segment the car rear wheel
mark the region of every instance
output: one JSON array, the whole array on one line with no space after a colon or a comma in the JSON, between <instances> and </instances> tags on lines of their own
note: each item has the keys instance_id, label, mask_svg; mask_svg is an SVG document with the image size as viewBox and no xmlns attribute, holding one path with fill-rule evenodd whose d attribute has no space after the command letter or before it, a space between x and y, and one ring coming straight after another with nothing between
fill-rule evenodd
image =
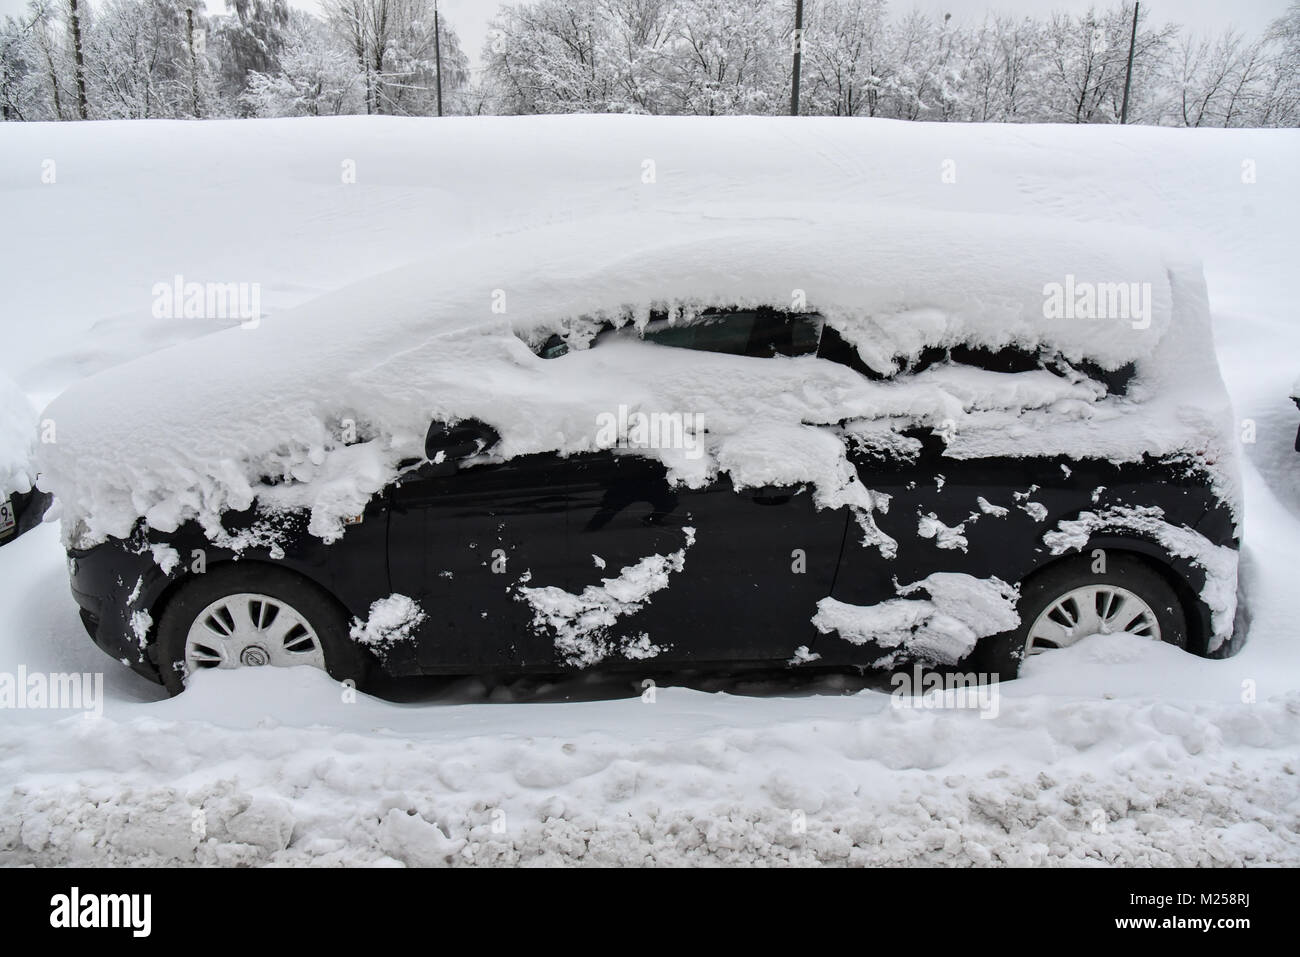
<instances>
[{"instance_id":1,"label":"car rear wheel","mask_svg":"<svg viewBox=\"0 0 1300 957\"><path fill-rule=\"evenodd\" d=\"M272 666L287 667L302 665L320 668L338 680L363 681L369 659L349 636L344 614L327 595L311 583L281 569L253 563L223 565L188 583L168 605L158 625L159 664L165 686L173 695L181 693L189 676L200 670Z\"/></svg>"},{"instance_id":2,"label":"car rear wheel","mask_svg":"<svg viewBox=\"0 0 1300 957\"><path fill-rule=\"evenodd\" d=\"M1023 662L1032 656L1067 647L1097 634L1128 634L1138 638L1161 641L1183 648L1187 646L1186 616L1176 592L1160 574L1139 559L1123 555L1110 555L1104 571L1094 572L1090 558L1079 558L1050 567L1023 583L1018 608L1021 622L1016 630L984 639L968 663L971 669L998 675L1003 681L1016 677Z\"/></svg>"}]
</instances>

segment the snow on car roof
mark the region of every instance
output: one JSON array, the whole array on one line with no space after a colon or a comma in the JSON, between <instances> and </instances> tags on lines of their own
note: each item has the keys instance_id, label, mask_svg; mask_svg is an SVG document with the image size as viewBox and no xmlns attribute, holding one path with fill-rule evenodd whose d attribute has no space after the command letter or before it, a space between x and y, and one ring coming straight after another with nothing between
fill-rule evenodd
<instances>
[{"instance_id":1,"label":"snow on car roof","mask_svg":"<svg viewBox=\"0 0 1300 957\"><path fill-rule=\"evenodd\" d=\"M1214 362L1199 266L1172 260L1144 233L1007 216L947 214L878 205L730 205L705 200L685 211L589 218L478 241L350 286L246 328L234 328L154 353L75 384L48 408L60 440L42 449L43 484L64 500L66 519L90 539L127 534L138 517L165 531L195 517L216 537L220 512L259 502L312 509L311 531L329 540L342 534L342 521L395 476L399 461L418 456L430 420L479 417L501 431L500 456L595 449L598 417L618 406L702 415L707 423L706 455L689 461L676 449L651 450L680 482L705 483L721 469L740 485L811 481L820 504L853 506L868 540L873 540L872 494L855 481L833 427L847 418L886 419L901 426L954 422L954 454L1032 453L1095 447L1114 458L1183 451L1219 458L1222 390ZM662 348L637 340L582 350L596 319L645 323L653 309L759 305L821 313L877 372L935 346L1014 347L1114 369L1133 362L1140 371L1134 394L1156 411L1178 377L1159 374L1159 363L1190 362L1201 372L1200 415L1181 405L1145 421L1124 413L1137 403L1106 396L1091 380L1042 372L1007 374L947 365L882 383L816 357L762 360ZM540 359L521 341L561 330L579 347L557 361ZM1123 315L1090 318L1087 308L1116 308L1118 291L1126 290ZM1177 284L1185 289L1174 323Z\"/></svg>"}]
</instances>

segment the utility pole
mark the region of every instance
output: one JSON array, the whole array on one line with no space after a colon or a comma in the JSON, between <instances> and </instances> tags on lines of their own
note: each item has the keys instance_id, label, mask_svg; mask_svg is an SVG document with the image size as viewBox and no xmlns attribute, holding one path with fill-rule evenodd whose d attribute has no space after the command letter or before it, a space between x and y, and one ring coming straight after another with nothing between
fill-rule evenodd
<instances>
[{"instance_id":1,"label":"utility pole","mask_svg":"<svg viewBox=\"0 0 1300 957\"><path fill-rule=\"evenodd\" d=\"M795 11L795 20L793 62L792 85L790 115L797 116L799 111L801 56L803 41L803 30L802 26L803 12L803 0L796 0Z\"/></svg>"},{"instance_id":2,"label":"utility pole","mask_svg":"<svg viewBox=\"0 0 1300 957\"><path fill-rule=\"evenodd\" d=\"M1126 78L1123 95L1121 115L1121 125L1127 124L1135 45L1138 20L1139 2L1135 2L1134 7L1130 45L1128 56Z\"/></svg>"},{"instance_id":3,"label":"utility pole","mask_svg":"<svg viewBox=\"0 0 1300 957\"><path fill-rule=\"evenodd\" d=\"M440 35L439 16L437 4L435 0L434 7L435 31L435 48L436 82L437 110L439 118L443 116L443 108L441 74Z\"/></svg>"}]
</instances>

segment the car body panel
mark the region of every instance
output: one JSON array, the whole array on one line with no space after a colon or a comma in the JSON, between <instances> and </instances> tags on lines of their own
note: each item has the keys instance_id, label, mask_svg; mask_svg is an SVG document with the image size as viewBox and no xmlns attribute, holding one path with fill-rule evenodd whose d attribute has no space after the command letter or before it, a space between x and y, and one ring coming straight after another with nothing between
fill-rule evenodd
<instances>
[{"instance_id":1,"label":"car body panel","mask_svg":"<svg viewBox=\"0 0 1300 957\"><path fill-rule=\"evenodd\" d=\"M833 597L848 604L871 605L897 597L896 586L919 582L933 572L954 571L1015 584L1057 560L1080 553L1053 554L1042 537L1063 522L1113 507L1158 507L1169 524L1196 529L1213 513L1212 543L1236 546L1231 519L1201 478L1178 462L1113 463L1098 459L1040 458L994 458L959 460L943 457L932 440L912 463L885 462L876 457L852 456L865 485L892 496L888 513L875 515L878 526L898 543L898 556L886 560L875 547L864 547L850 530ZM1199 595L1206 573L1187 559L1172 555L1161 544L1134 533L1099 533L1090 539L1089 548L1107 548L1143 554L1176 573L1190 595ZM923 538L916 533L922 516L932 515L949 528L960 528L965 547L942 548L938 538ZM833 641L817 646L826 661L859 661L858 651ZM1208 608L1195 610L1193 642L1205 643L1211 633ZM1006 511L1005 516L983 511L979 499Z\"/></svg>"},{"instance_id":2,"label":"car body panel","mask_svg":"<svg viewBox=\"0 0 1300 957\"><path fill-rule=\"evenodd\" d=\"M525 456L498 464L483 465L450 475L409 474L390 494L392 512L389 554L393 591L416 599L428 615L415 632L419 667L432 673L509 668L528 670L545 666L555 655L552 643L535 634L529 626L533 612L511 592L525 571L535 586L566 585L566 498L562 480L562 462L557 456ZM394 664L384 660L384 667L394 671Z\"/></svg>"},{"instance_id":3,"label":"car body panel","mask_svg":"<svg viewBox=\"0 0 1300 957\"><path fill-rule=\"evenodd\" d=\"M653 459L629 453L603 452L581 457L582 481L574 487L570 504L570 538L575 576L570 591L597 585L645 557L682 551L683 567L636 612L619 620L612 633L621 640L634 640L643 635L662 650L654 656L657 663L683 665L751 659L774 660L789 658L796 647L813 643L817 635L811 624L817 601L831 592L848 518L848 509L816 509L809 489L736 489L726 475L700 489L669 485L665 466ZM598 556L606 565L598 568L593 556Z\"/></svg>"},{"instance_id":4,"label":"car body panel","mask_svg":"<svg viewBox=\"0 0 1300 957\"><path fill-rule=\"evenodd\" d=\"M1113 505L1160 507L1167 522L1209 533L1216 544L1236 545L1229 511L1180 463L1111 463L1098 460L990 459L966 462L943 458L933 443L911 462L885 462L875 456L852 455L866 486L891 496L888 512L875 512L875 523L899 545L892 559L864 542L862 530L847 509L816 509L807 490L734 489L726 479L698 491L668 485L663 464L642 455L607 452L575 457L535 456L438 475L412 473L370 503L361 522L347 526L343 538L329 545L307 533L305 515L275 517L277 527L293 529L277 550L251 546L240 554L214 545L190 524L171 534L152 532L70 553L72 587L88 630L102 649L151 679L158 677L149 637L173 589L196 574L194 557L202 553L207 570L229 561L265 562L294 571L336 597L349 618L365 620L371 604L395 592L415 597L427 615L412 641L385 650L379 661L391 675L568 671L551 630L538 626L520 588L555 587L576 595L646 557L684 550L684 564L671 583L607 631L613 645L645 635L661 650L652 656L656 668L785 663L803 646L816 652L820 665L869 665L878 651L817 633L810 622L822 597L868 606L897 597L897 589L941 570L1016 582L1058 559L1042 540L1061 521ZM1139 534L1104 532L1092 537L1088 547L1136 552L1164 567L1187 600L1192 650L1202 650L1211 631L1211 612L1199 598L1205 571ZM966 548L945 547L916 533L923 514L961 531ZM269 517L252 512L228 515L227 529L254 528ZM164 573L152 546L175 549L178 565ZM610 654L603 666L644 667L646 659ZM978 499L1007 510L1004 516L983 512ZM142 646L137 613L148 612ZM686 547L686 528L694 529L695 543Z\"/></svg>"}]
</instances>

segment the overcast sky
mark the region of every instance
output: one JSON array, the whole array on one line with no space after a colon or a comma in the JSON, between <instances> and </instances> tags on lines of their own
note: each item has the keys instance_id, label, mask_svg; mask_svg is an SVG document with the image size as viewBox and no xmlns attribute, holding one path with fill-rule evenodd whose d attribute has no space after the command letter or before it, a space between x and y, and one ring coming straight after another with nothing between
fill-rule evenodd
<instances>
[{"instance_id":1,"label":"overcast sky","mask_svg":"<svg viewBox=\"0 0 1300 957\"><path fill-rule=\"evenodd\" d=\"M1258 33L1287 9L1291 0L1151 0L1144 5L1155 22L1174 21L1191 27L1199 32L1214 32L1231 24L1251 34ZM1083 11L1092 6L1103 8L1110 6L1109 0L910 0L896 0L890 5L895 14L916 7L933 14L952 13L956 19L969 22L980 20L988 12L1001 12L1042 15L1055 10ZM501 4L498 0L439 0L439 8L459 34L464 48L476 65L486 37L488 20ZM26 0L0 0L0 13L14 13L26 7ZM289 0L295 6L319 12L319 0ZM223 0L207 0L208 12L221 12L225 9ZM93 7L104 0L90 0ZM788 0L771 0L776 3Z\"/></svg>"}]
</instances>

